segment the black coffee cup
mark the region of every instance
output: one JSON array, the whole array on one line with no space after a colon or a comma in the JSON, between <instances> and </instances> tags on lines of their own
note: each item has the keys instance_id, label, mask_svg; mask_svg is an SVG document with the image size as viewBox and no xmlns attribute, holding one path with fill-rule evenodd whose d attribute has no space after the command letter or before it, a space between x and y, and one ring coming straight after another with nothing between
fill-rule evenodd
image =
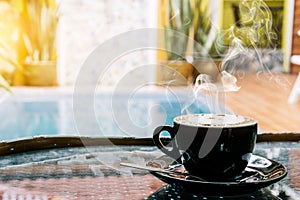
<instances>
[{"instance_id":1,"label":"black coffee cup","mask_svg":"<svg viewBox=\"0 0 300 200\"><path fill-rule=\"evenodd\" d=\"M192 114L190 115L185 115L174 118L174 126L160 126L155 129L153 133L153 140L155 144L162 152L183 164L185 168L189 173L203 178L207 180L219 180L237 177L241 174L246 167L254 149L257 135L257 124L256 120L245 116L224 114ZM171 139L167 145L166 143L166 134L170 135Z\"/></svg>"}]
</instances>

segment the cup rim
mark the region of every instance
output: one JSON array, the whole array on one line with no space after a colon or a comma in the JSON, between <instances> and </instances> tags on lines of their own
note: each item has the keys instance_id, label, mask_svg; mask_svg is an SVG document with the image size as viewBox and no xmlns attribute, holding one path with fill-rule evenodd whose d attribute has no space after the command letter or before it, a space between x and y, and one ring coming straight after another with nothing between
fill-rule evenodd
<instances>
[{"instance_id":1,"label":"cup rim","mask_svg":"<svg viewBox=\"0 0 300 200\"><path fill-rule=\"evenodd\" d=\"M218 114L210 113L202 113L200 114L189 114L176 116L173 120L173 122L179 125L181 125L193 127L212 128L238 128L256 125L258 121L253 118L247 116L235 114L226 114L222 113ZM228 123L222 124L212 124L214 125L208 124L202 124L198 122L197 123L190 123L179 121L179 119L190 117L206 116L210 117L217 116L228 116L233 117L244 118L245 120L239 123L232 124Z\"/></svg>"}]
</instances>

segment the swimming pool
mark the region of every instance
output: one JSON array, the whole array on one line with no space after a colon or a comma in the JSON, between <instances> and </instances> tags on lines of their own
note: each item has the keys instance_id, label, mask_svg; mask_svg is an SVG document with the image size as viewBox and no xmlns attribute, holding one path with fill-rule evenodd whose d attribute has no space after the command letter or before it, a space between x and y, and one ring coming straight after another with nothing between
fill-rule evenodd
<instances>
[{"instance_id":1,"label":"swimming pool","mask_svg":"<svg viewBox=\"0 0 300 200\"><path fill-rule=\"evenodd\" d=\"M13 94L8 94L2 95L0 110L1 121L0 126L0 140L12 140L26 138L30 138L36 136L79 136L102 137L151 137L153 129L157 126L163 124L171 124L174 117L182 114L191 113L202 113L209 112L209 108L205 105L201 99L194 99L190 89L182 88L168 89L160 87L151 87L135 91L129 95L121 92L115 93L108 89L98 92L94 95L94 104L92 113L88 113L83 100L81 105L76 107L76 112L74 112L73 99L73 90L70 88L53 88L49 89L41 88L14 88ZM97 123L89 118L94 115ZM77 127L85 127L80 129Z\"/></svg>"}]
</instances>

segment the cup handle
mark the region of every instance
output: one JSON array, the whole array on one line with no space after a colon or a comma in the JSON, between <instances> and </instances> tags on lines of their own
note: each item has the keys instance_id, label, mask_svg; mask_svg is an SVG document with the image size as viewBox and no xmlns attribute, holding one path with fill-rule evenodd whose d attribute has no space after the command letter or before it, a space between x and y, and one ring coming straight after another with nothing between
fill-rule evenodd
<instances>
[{"instance_id":1,"label":"cup handle","mask_svg":"<svg viewBox=\"0 0 300 200\"><path fill-rule=\"evenodd\" d=\"M153 133L153 139L154 143L162 152L176 160L179 161L181 155L176 144L174 140L175 135L174 128L170 126L160 126L156 128ZM160 136L163 131L167 131L171 136L171 141L172 147L169 151L166 147L161 140L161 138Z\"/></svg>"}]
</instances>

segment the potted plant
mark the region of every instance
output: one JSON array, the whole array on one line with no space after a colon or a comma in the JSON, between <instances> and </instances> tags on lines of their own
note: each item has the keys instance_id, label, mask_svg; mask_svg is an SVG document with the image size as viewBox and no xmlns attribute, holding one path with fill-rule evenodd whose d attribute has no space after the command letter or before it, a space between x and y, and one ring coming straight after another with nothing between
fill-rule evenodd
<instances>
[{"instance_id":1,"label":"potted plant","mask_svg":"<svg viewBox=\"0 0 300 200\"><path fill-rule=\"evenodd\" d=\"M163 23L164 29L164 38L166 53L166 60L160 62L159 69L160 81L165 82L169 84L176 85L185 85L190 82L193 74L193 67L191 63L187 62L186 57L186 53L188 49L189 41L189 36L191 32L193 13L190 1L184 0L168 0L166 7L167 13L165 19ZM167 1L162 1L165 3Z\"/></svg>"},{"instance_id":2,"label":"potted plant","mask_svg":"<svg viewBox=\"0 0 300 200\"><path fill-rule=\"evenodd\" d=\"M194 41L193 48L193 64L195 68L194 74L195 78L200 73L206 74L211 76L212 81L215 81L217 78L221 69L222 56L226 49L226 45L224 45L224 37L223 39L224 34L220 32L217 28L212 26L211 17L210 4L210 0L195 0L195 3L193 19L193 26L194 30L193 37Z\"/></svg>"},{"instance_id":3,"label":"potted plant","mask_svg":"<svg viewBox=\"0 0 300 200\"><path fill-rule=\"evenodd\" d=\"M56 30L58 19L56 15L56 6L55 1L47 0L28 0L23 2L23 7L22 12L24 27L24 31L22 36L26 50L26 55L24 63L24 71L26 83L27 85L36 86L51 86L56 85Z\"/></svg>"},{"instance_id":4,"label":"potted plant","mask_svg":"<svg viewBox=\"0 0 300 200\"><path fill-rule=\"evenodd\" d=\"M167 11L167 17L164 21L165 34L164 38L165 40L165 44L167 61L161 62L162 66L167 66L171 69L164 68L164 70L160 70L160 79L166 81L173 81L178 84L182 83L193 82L196 76L200 73L205 73L210 75L214 80L219 73L219 68L217 67L222 60L221 55L226 50L223 40L222 34L218 34L217 29L211 25L210 0L196 0L192 1L188 0L168 0L168 4L163 5ZM186 58L189 56L193 58L188 62ZM182 37L178 37L178 33L184 36ZM178 73L174 73L175 69ZM177 80L181 77L181 81Z\"/></svg>"},{"instance_id":5,"label":"potted plant","mask_svg":"<svg viewBox=\"0 0 300 200\"><path fill-rule=\"evenodd\" d=\"M20 29L19 25L20 17L18 12L9 3L5 1L0 1L0 25L1 23L0 30L0 87L7 89L5 90L10 90L10 85L15 84L15 77L16 71L21 71L22 69L19 63L19 56L18 52L20 40L20 34L19 36Z\"/></svg>"}]
</instances>

